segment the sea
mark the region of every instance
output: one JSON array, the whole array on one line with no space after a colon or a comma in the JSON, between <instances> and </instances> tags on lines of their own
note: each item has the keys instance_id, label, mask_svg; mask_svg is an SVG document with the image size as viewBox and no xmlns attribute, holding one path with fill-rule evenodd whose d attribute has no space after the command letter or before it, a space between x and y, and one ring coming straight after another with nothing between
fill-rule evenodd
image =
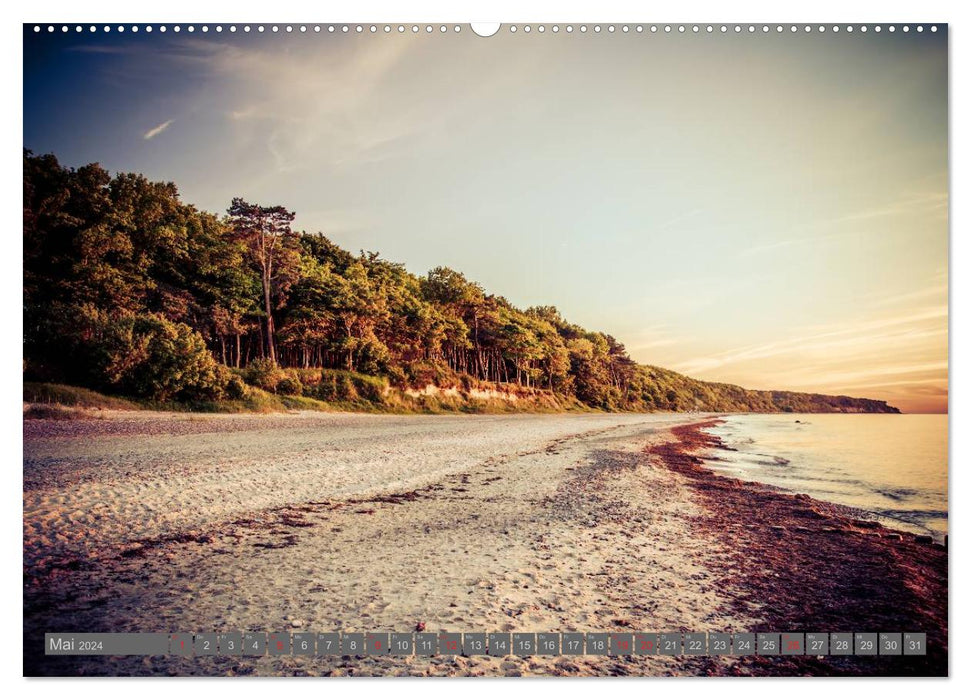
<instances>
[{"instance_id":1,"label":"sea","mask_svg":"<svg viewBox=\"0 0 971 700\"><path fill-rule=\"evenodd\" d=\"M930 534L938 541L943 540L948 531L948 415L920 414L744 414L727 416L721 424L706 431L720 438L729 449L712 451L708 465L713 470L745 480L763 483L791 493L805 493L815 498L861 510L888 526L920 534Z\"/></svg>"}]
</instances>

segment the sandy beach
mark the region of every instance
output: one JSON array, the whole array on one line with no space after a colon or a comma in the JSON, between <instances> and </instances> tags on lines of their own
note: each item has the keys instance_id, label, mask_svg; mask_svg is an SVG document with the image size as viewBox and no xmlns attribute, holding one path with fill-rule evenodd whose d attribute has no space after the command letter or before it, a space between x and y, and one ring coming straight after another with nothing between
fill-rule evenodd
<instances>
[{"instance_id":1,"label":"sandy beach","mask_svg":"<svg viewBox=\"0 0 971 700\"><path fill-rule=\"evenodd\" d=\"M699 415L637 414L446 416L323 414L215 416L102 411L100 419L24 421L24 671L30 675L710 675L821 673L946 673L946 551L813 502L712 475L693 453L717 446L699 430ZM923 659L802 659L784 662L726 657L283 657L239 658L43 657L41 640L45 631L452 631L785 631L813 624L823 631L926 631L934 634L934 653ZM815 564L811 586L797 579Z\"/></svg>"}]
</instances>

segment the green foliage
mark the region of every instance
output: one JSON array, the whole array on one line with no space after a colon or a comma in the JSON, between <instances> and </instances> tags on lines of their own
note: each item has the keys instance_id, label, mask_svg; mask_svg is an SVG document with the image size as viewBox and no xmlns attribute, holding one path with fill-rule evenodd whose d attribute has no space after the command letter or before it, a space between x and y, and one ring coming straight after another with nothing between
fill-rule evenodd
<instances>
[{"instance_id":1,"label":"green foliage","mask_svg":"<svg viewBox=\"0 0 971 700\"><path fill-rule=\"evenodd\" d=\"M326 402L341 403L364 401L376 404L383 403L389 386L387 380L379 377L370 376L345 370L322 370L313 374L312 383L307 383L304 387L304 395Z\"/></svg>"},{"instance_id":2,"label":"green foliage","mask_svg":"<svg viewBox=\"0 0 971 700\"><path fill-rule=\"evenodd\" d=\"M228 379L225 390L226 397L231 400L242 400L247 398L250 392L250 389L244 380L237 374L232 374Z\"/></svg>"},{"instance_id":3,"label":"green foliage","mask_svg":"<svg viewBox=\"0 0 971 700\"><path fill-rule=\"evenodd\" d=\"M279 381L276 388L277 393L289 396L299 396L302 394L303 388L302 384L299 379L295 374L289 373Z\"/></svg>"},{"instance_id":4,"label":"green foliage","mask_svg":"<svg viewBox=\"0 0 971 700\"><path fill-rule=\"evenodd\" d=\"M279 384L286 376L285 372L272 360L268 358L258 358L250 363L243 372L243 376L246 382L251 385L272 393L276 393Z\"/></svg>"},{"instance_id":5,"label":"green foliage","mask_svg":"<svg viewBox=\"0 0 971 700\"><path fill-rule=\"evenodd\" d=\"M534 406L542 395L548 406L637 411L891 411L884 402L788 392L754 392L730 385L700 382L660 368L637 365L616 338L568 323L554 306L521 309L449 268L439 267L420 277L370 251L352 255L322 235L292 232L293 211L234 199L222 219L181 202L175 184L152 182L137 173L111 175L97 164L71 169L62 167L52 155L37 156L24 152L24 379L80 385L156 401L233 410L315 405L321 401L382 410L497 410L488 402L445 396L408 397L388 390L431 385L469 390L481 386L528 392Z\"/></svg>"},{"instance_id":6,"label":"green foliage","mask_svg":"<svg viewBox=\"0 0 971 700\"><path fill-rule=\"evenodd\" d=\"M99 320L90 338L83 340L97 382L107 389L123 395L150 398L158 401L207 399L216 400L223 398L230 375L229 370L216 363L200 335L185 324L171 322L156 314L141 314Z\"/></svg>"}]
</instances>

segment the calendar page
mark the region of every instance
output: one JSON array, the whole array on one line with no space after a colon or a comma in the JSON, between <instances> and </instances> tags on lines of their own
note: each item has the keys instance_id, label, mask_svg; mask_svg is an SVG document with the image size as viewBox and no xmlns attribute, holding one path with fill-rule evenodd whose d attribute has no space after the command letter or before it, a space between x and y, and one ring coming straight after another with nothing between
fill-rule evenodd
<instances>
[{"instance_id":1,"label":"calendar page","mask_svg":"<svg viewBox=\"0 0 971 700\"><path fill-rule=\"evenodd\" d=\"M23 674L27 676L440 676L447 677L948 676L949 154L947 23L367 22L232 22L23 24Z\"/></svg>"}]
</instances>

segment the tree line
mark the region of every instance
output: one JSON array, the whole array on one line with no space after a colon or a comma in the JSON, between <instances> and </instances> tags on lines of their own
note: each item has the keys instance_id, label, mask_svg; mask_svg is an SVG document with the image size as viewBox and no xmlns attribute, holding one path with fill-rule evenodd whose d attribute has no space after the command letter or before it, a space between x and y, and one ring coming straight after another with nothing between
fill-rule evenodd
<instances>
[{"instance_id":1,"label":"tree line","mask_svg":"<svg viewBox=\"0 0 971 700\"><path fill-rule=\"evenodd\" d=\"M883 402L787 392L755 392L732 386L700 382L663 369L636 364L616 338L569 323L553 305L521 309L454 270L441 266L419 276L373 252L350 253L321 234L293 230L294 213L281 206L265 206L235 198L221 217L182 202L175 184L154 182L137 173L111 175L97 164L67 169L53 156L24 152L24 376L162 400L224 397L242 391L240 370L257 364L286 368L330 368L383 377L396 386L453 385L459 380L516 385L572 397L595 409L619 410L888 410Z\"/></svg>"}]
</instances>

